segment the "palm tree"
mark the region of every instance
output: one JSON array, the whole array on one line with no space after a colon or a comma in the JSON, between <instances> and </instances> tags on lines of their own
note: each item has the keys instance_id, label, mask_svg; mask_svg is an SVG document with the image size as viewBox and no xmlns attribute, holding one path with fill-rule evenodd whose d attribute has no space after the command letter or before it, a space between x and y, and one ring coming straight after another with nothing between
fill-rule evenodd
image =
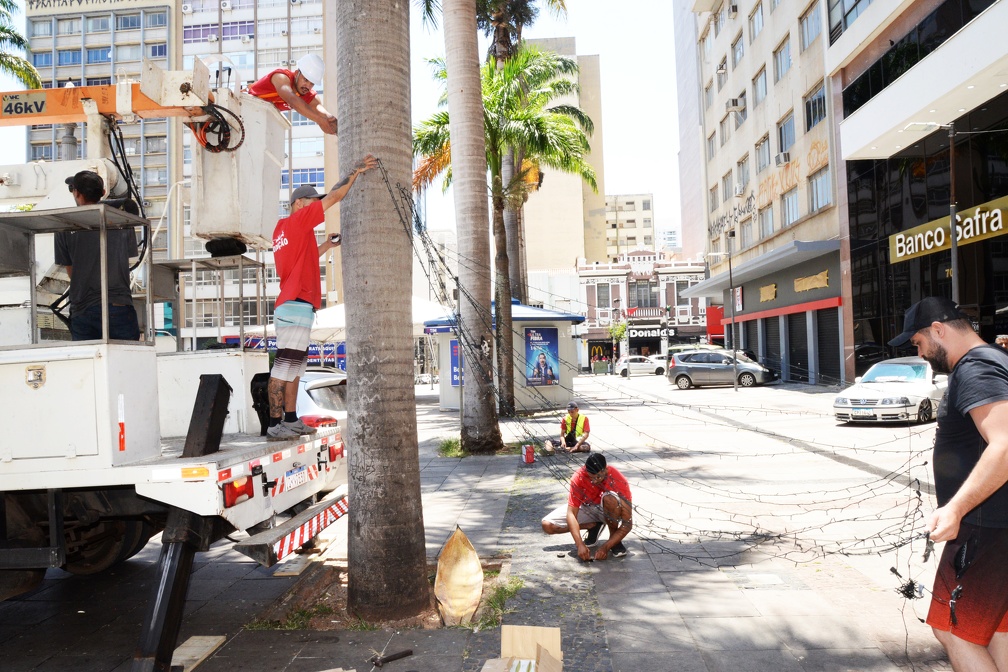
<instances>
[{"instance_id":1,"label":"palm tree","mask_svg":"<svg viewBox=\"0 0 1008 672\"><path fill-rule=\"evenodd\" d=\"M379 157L382 167L364 174L341 205L347 316L348 388L348 475L351 505L348 530L348 608L363 618L389 619L416 615L430 605L421 499L412 358L411 309L409 288L411 280L411 228L408 215L398 215L397 203L390 194L396 184L408 184L411 174L409 72L409 4L374 0L331 3L335 16L338 114L340 119L339 155L356 161L369 152Z\"/></svg>"},{"instance_id":2,"label":"palm tree","mask_svg":"<svg viewBox=\"0 0 1008 672\"><path fill-rule=\"evenodd\" d=\"M508 199L521 198L525 192L527 175L521 170L509 183L504 183L502 173L504 155L512 147L542 165L579 175L595 188L595 173L587 163L588 141L586 134L592 132L592 122L578 107L567 105L549 106L556 99L576 91L576 84L566 77L577 73L577 62L550 52L524 47L499 70L495 62L488 62L481 70L487 166L490 174L490 191L493 208L493 232L497 245L496 264L496 309L498 360L502 415L513 412L513 348L507 252L505 243L504 212ZM450 159L448 125L451 119L448 112L440 111L414 129L414 153L424 157L414 176L414 184L426 184L448 167L446 161ZM434 60L439 69L434 76L447 80L443 61Z\"/></svg>"},{"instance_id":3,"label":"palm tree","mask_svg":"<svg viewBox=\"0 0 1008 672\"><path fill-rule=\"evenodd\" d=\"M28 52L30 45L27 39L17 31L13 25L13 13L18 11L18 2L14 0L0 0L0 72L4 72L18 80L28 89L36 89L41 88L41 82L39 74L33 65L23 57L15 55L10 51Z\"/></svg>"},{"instance_id":4,"label":"palm tree","mask_svg":"<svg viewBox=\"0 0 1008 672\"><path fill-rule=\"evenodd\" d=\"M478 26L492 41L487 58L496 60L498 69L503 68L505 61L516 54L522 42L522 33L524 26L533 24L540 13L535 0L479 0L477 11ZM524 200L513 199L504 210L504 218L511 293L523 303L528 303L528 288L522 212ZM524 154L518 148L510 148L504 155L502 170L502 182L509 185L515 177L515 166L523 166ZM556 16L566 16L566 0L543 0L543 4Z\"/></svg>"},{"instance_id":5,"label":"palm tree","mask_svg":"<svg viewBox=\"0 0 1008 672\"><path fill-rule=\"evenodd\" d=\"M495 403L492 349L491 285L486 178L486 157L481 96L479 92L479 64L475 0L447 0L443 11L446 52L445 91L443 103L456 112L451 120L444 118L441 166L447 166L450 159L448 131L455 140L454 191L456 222L460 257L468 261L459 267L459 339L466 370L465 383L462 387L461 448L468 453L493 452L503 446ZM425 20L434 24L435 0L425 0Z\"/></svg>"}]
</instances>

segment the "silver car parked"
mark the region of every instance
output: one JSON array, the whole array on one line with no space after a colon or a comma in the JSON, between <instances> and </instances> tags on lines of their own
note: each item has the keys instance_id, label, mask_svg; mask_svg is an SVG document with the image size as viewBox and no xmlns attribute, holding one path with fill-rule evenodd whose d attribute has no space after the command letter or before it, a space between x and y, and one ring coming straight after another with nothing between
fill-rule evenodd
<instances>
[{"instance_id":1,"label":"silver car parked","mask_svg":"<svg viewBox=\"0 0 1008 672\"><path fill-rule=\"evenodd\" d=\"M737 371L738 386L745 387L772 382L778 378L777 372L758 363L739 353L736 366L731 352L722 350L718 351L698 350L675 353L670 360L666 377L681 389L688 389L694 386L719 385L732 385Z\"/></svg>"}]
</instances>

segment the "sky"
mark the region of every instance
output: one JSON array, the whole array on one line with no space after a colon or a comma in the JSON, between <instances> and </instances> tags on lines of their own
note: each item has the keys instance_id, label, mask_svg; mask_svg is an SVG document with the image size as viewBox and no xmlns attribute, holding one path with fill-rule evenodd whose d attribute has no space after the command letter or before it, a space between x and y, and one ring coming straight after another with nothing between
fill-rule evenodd
<instances>
[{"instance_id":1,"label":"sky","mask_svg":"<svg viewBox=\"0 0 1008 672\"><path fill-rule=\"evenodd\" d=\"M605 186L607 194L652 193L656 230L670 229L679 220L678 166L677 161L678 139L672 0L625 0L616 11L612 0L566 0L569 9L566 18L556 18L544 9L536 23L524 31L525 38L574 37L579 55L599 55L601 72ZM442 31L425 26L413 0L411 4L411 61L412 115L415 123L435 112L440 91L424 59L445 55ZM436 185L427 198L428 226L432 229L454 228L454 211L450 193L444 197ZM0 128L0 166L24 161L24 127ZM0 90L19 90L24 87L8 77L0 76ZM22 13L15 17L15 25L24 30L23 1L18 1ZM480 40L481 57L485 56L487 40Z\"/></svg>"}]
</instances>

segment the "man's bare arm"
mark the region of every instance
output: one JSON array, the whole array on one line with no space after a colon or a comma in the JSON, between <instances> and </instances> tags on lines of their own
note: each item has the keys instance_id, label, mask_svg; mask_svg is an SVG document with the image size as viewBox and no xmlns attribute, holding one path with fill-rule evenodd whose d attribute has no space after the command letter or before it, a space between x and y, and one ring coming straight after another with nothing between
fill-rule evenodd
<instances>
[{"instance_id":1,"label":"man's bare arm","mask_svg":"<svg viewBox=\"0 0 1008 672\"><path fill-rule=\"evenodd\" d=\"M323 209L327 209L342 200L349 191L359 174L367 171L377 166L377 160L373 155L369 154L355 165L353 170L336 184L321 200Z\"/></svg>"},{"instance_id":2,"label":"man's bare arm","mask_svg":"<svg viewBox=\"0 0 1008 672\"><path fill-rule=\"evenodd\" d=\"M278 94L291 109L316 122L325 133L336 134L336 119L322 107L317 97L310 102L305 102L297 93L290 78L281 73L276 73L270 80Z\"/></svg>"},{"instance_id":3,"label":"man's bare arm","mask_svg":"<svg viewBox=\"0 0 1008 672\"><path fill-rule=\"evenodd\" d=\"M928 520L928 528L931 532L930 538L935 541L948 541L956 538L962 518L1008 481L1008 401L997 401L971 410L970 415L981 435L987 443L987 447L967 479L948 503L931 514Z\"/></svg>"}]
</instances>

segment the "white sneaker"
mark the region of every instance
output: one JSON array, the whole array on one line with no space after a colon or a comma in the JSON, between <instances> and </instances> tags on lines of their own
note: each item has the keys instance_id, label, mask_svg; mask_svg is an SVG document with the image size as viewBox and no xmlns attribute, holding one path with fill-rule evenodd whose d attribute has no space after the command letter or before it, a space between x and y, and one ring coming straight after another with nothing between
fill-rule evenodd
<instances>
[{"instance_id":1,"label":"white sneaker","mask_svg":"<svg viewBox=\"0 0 1008 672\"><path fill-rule=\"evenodd\" d=\"M300 436L311 435L318 433L316 429L307 425L299 418L292 422L284 421L280 423L295 432Z\"/></svg>"},{"instance_id":2,"label":"white sneaker","mask_svg":"<svg viewBox=\"0 0 1008 672\"><path fill-rule=\"evenodd\" d=\"M285 423L282 422L274 426L268 428L267 433L267 441L287 441L299 439L301 435Z\"/></svg>"}]
</instances>

